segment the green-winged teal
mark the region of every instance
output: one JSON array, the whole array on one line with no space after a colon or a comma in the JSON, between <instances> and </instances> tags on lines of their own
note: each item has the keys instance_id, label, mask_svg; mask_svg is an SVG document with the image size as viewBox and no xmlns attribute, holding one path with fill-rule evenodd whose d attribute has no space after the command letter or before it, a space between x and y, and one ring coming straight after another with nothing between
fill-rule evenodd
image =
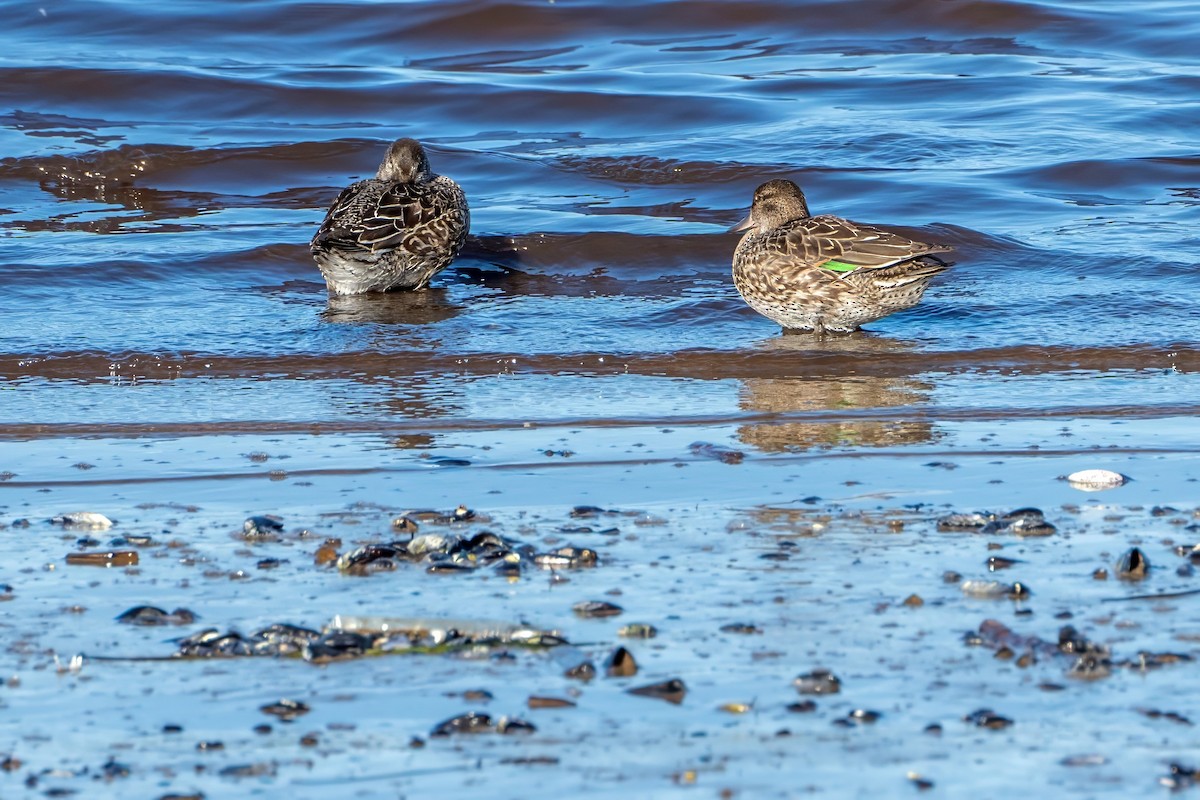
<instances>
[{"instance_id":1,"label":"green-winged teal","mask_svg":"<svg viewBox=\"0 0 1200 800\"><path fill-rule=\"evenodd\" d=\"M309 246L331 294L349 295L400 289L421 289L433 276L450 264L463 245L469 226L469 211L464 192L454 180L433 173L421 144L405 137L392 143L375 177L357 182L340 192Z\"/></svg>"},{"instance_id":2,"label":"green-winged teal","mask_svg":"<svg viewBox=\"0 0 1200 800\"><path fill-rule=\"evenodd\" d=\"M736 287L750 307L784 327L785 331L852 332L861 325L918 304L931 279L951 265L931 254L949 252L949 246L915 241L877 227L853 222L831 215L811 216L802 190L790 180L772 180L757 187L749 216L732 230L747 230L736 249L733 261L733 279Z\"/></svg>"}]
</instances>

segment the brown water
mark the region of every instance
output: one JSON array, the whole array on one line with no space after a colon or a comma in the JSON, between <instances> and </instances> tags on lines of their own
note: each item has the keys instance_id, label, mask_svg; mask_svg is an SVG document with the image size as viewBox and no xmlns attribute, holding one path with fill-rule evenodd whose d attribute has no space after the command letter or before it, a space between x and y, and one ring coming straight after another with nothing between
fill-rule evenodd
<instances>
[{"instance_id":1,"label":"brown water","mask_svg":"<svg viewBox=\"0 0 1200 800\"><path fill-rule=\"evenodd\" d=\"M353 796L427 796L434 790L507 796L663 796L730 789L745 796L906 793L911 769L951 794L991 796L1048 784L1078 796L1142 794L1196 746L1189 727L1138 713L1145 704L1200 716L1187 696L1194 665L1040 692L1037 683L1062 678L1058 664L1024 671L962 646L958 636L988 616L1053 640L1060 612L1115 649L1191 650L1190 604L1102 606L1103 596L1190 588L1166 542L1194 539L1200 366L1196 10L1192 3L836 2L142 3L0 3L0 269L0 522L11 600L0 667L21 685L0 691L0 744L25 764L0 778L4 797L71 787L81 793L324 796L354 775ZM731 233L759 182L784 175L801 183L813 208L954 244L957 266L937 280L919 307L840 340L787 337L744 305L730 283ZM209 627L250 629L276 620L318 626L345 612L520 620L560 630L601 659L631 616L659 625L664 635L634 648L644 675L577 688L553 659L523 655L516 667L437 659L383 659L317 668L293 662L89 662L80 675L54 673L52 655L167 655L174 631L129 629L111 618L138 602L192 607ZM352 540L385 537L393 511L463 503L490 514L497 529L533 543L554 537L577 502L644 512L668 521L598 543L603 565L558 585L536 573L511 586L493 577L404 574L352 580L314 567L305 542L263 547L290 563L267 575L232 534L250 513L278 512L292 527ZM374 171L387 141L406 134L426 142L434 168L459 180L472 202L472 237L462 257L423 294L329 300L305 244L339 188ZM944 510L1027 506L1043 506L1064 534L1030 543L1001 540L1035 590L1032 618L1012 617L1012 604L965 600L941 573L985 574L986 539L935 532ZM167 547L145 554L136 574L64 566L75 539L41 521L78 508L104 512L128 530L178 537L213 563L182 566ZM521 713L540 728L532 738L483 737L408 750L408 739L467 707L444 692L485 686L496 694L493 713ZM835 669L847 690L811 715L788 714L792 677L819 665ZM1091 572L1137 541L1162 568L1141 588L1092 581ZM1093 502L1054 478L1086 466L1119 469L1137 480ZM249 731L280 692L312 702L314 714L266 739ZM621 694L626 686L679 675L693 690L680 708ZM627 613L615 623L577 621L569 606L619 587ZM1007 732L975 730L957 719L984 704L1018 720ZM526 711L526 696L583 688L576 710ZM275 777L238 780L216 774L223 765L275 761ZM842 730L831 723L857 706L885 712L876 725ZM689 448L698 440L743 451L744 463L727 466ZM808 537L805 519L762 510L780 507L842 520ZM92 779L109 755L133 770L110 784ZM718 631L727 621L757 621L765 634L738 638ZM780 539L799 542L787 562L757 559ZM1062 767L1063 757L1099 752L1101 767ZM730 717L717 704L754 700L754 713ZM901 515L904 532L852 515ZM504 763L532 755L559 758L557 766ZM317 750L296 743L310 728L325 732ZM928 600L923 609L896 609L911 591ZM206 739L225 740L223 753L194 751ZM935 719L947 726L941 740L920 734ZM185 725L182 737L163 737L164 721Z\"/></svg>"}]
</instances>

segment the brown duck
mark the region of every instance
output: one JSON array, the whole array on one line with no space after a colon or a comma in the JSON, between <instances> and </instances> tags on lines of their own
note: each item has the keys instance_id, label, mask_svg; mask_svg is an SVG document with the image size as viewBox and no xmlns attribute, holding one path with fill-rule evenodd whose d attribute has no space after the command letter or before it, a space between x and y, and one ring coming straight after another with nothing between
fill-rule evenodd
<instances>
[{"instance_id":1,"label":"brown duck","mask_svg":"<svg viewBox=\"0 0 1200 800\"><path fill-rule=\"evenodd\" d=\"M811 216L802 190L790 180L772 180L757 187L749 216L732 230L747 231L736 248L733 261L733 282L745 301L755 310L774 321L789 332L842 333L858 330L859 326L916 305L933 277L951 265L932 254L951 251L949 246L915 241L875 226L852 222L833 215Z\"/></svg>"},{"instance_id":2,"label":"brown duck","mask_svg":"<svg viewBox=\"0 0 1200 800\"><path fill-rule=\"evenodd\" d=\"M465 195L455 180L432 173L423 147L414 139L402 138L391 145L375 177L354 183L337 196L309 247L332 295L348 295L403 289L422 289L432 277L451 263L463 246L469 226L469 210Z\"/></svg>"}]
</instances>

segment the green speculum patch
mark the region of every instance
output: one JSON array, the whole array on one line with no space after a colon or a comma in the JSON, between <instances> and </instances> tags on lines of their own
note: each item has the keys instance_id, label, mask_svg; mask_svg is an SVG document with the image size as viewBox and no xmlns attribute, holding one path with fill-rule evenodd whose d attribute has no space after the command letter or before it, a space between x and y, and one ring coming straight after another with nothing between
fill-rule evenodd
<instances>
[{"instance_id":1,"label":"green speculum patch","mask_svg":"<svg viewBox=\"0 0 1200 800\"><path fill-rule=\"evenodd\" d=\"M858 268L857 265L847 263L834 260L830 260L820 265L823 269L839 272L851 272Z\"/></svg>"}]
</instances>

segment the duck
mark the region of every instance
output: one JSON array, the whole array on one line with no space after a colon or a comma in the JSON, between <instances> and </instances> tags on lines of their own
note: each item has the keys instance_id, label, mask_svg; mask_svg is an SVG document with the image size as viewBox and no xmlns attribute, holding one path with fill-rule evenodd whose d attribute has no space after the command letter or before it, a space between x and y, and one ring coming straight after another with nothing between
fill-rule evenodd
<instances>
[{"instance_id":1,"label":"duck","mask_svg":"<svg viewBox=\"0 0 1200 800\"><path fill-rule=\"evenodd\" d=\"M783 327L785 333L853 333L862 325L917 305L933 278L953 264L935 255L952 251L950 246L917 241L873 225L854 222L830 214L811 216L803 190L792 180L778 179L761 184L754 193L750 214L730 231L745 231L734 252L732 270L734 285L749 307Z\"/></svg>"},{"instance_id":2,"label":"duck","mask_svg":"<svg viewBox=\"0 0 1200 800\"><path fill-rule=\"evenodd\" d=\"M469 229L470 216L466 195L453 179L433 173L423 146L413 138L400 138L390 145L374 177L353 183L339 193L311 241L309 247L331 295L351 295L398 290L417 290L425 288L433 277L448 266L461 251Z\"/></svg>"}]
</instances>

